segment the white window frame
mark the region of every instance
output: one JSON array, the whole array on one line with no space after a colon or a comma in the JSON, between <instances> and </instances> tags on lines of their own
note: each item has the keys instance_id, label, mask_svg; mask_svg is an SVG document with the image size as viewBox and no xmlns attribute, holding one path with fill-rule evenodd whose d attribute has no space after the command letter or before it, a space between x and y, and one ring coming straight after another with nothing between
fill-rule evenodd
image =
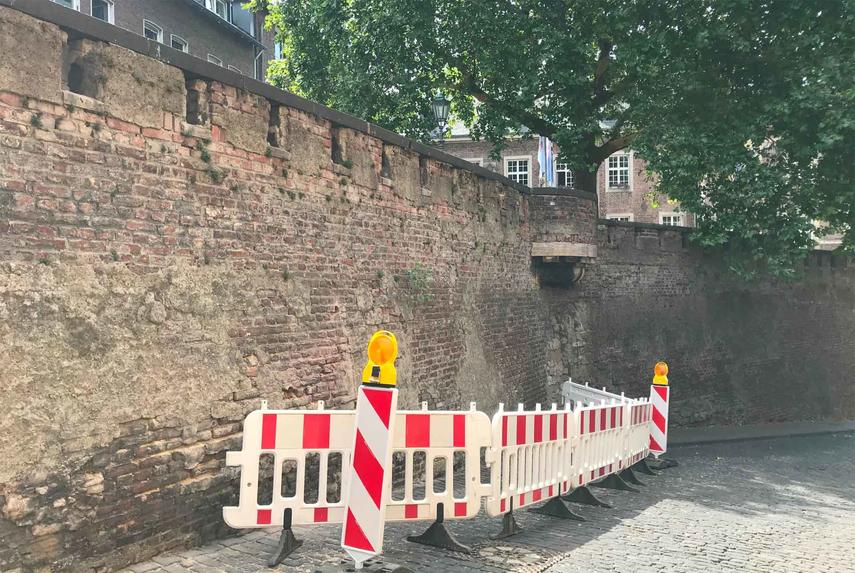
<instances>
[{"instance_id":1,"label":"white window frame","mask_svg":"<svg viewBox=\"0 0 855 573\"><path fill-rule=\"evenodd\" d=\"M107 18L106 22L111 24L115 24L115 2L112 0L101 0L106 3L108 8L107 13ZM94 16L93 5L95 0L90 0L90 15ZM74 1L80 1L76 0Z\"/></svg>"},{"instance_id":2,"label":"white window frame","mask_svg":"<svg viewBox=\"0 0 855 573\"><path fill-rule=\"evenodd\" d=\"M686 223L685 213L672 211L673 212L659 212L659 224L664 225L670 226L685 227ZM679 217L679 224L677 225L669 223L665 223L664 220L665 217L673 217L671 218Z\"/></svg>"},{"instance_id":3,"label":"white window frame","mask_svg":"<svg viewBox=\"0 0 855 573\"><path fill-rule=\"evenodd\" d=\"M208 53L207 56L207 62L212 63L221 67L224 67L223 61L219 58L212 54Z\"/></svg>"},{"instance_id":4,"label":"white window frame","mask_svg":"<svg viewBox=\"0 0 855 573\"><path fill-rule=\"evenodd\" d=\"M613 154L608 157L605 162L605 183L606 191L613 192L629 192L633 191L634 182L633 181L633 167L634 159L632 151L621 151ZM623 156L627 157L627 187L612 187L609 180L609 170L610 172L609 162L612 158L621 157ZM617 169L622 169L619 166Z\"/></svg>"},{"instance_id":5,"label":"white window frame","mask_svg":"<svg viewBox=\"0 0 855 573\"><path fill-rule=\"evenodd\" d=\"M232 71L237 73L243 75L243 73L241 70L234 66L230 65L228 65L227 68Z\"/></svg>"},{"instance_id":6,"label":"white window frame","mask_svg":"<svg viewBox=\"0 0 855 573\"><path fill-rule=\"evenodd\" d=\"M568 178L565 174L565 182L569 178L572 184L568 187L575 187L574 175L572 169L568 167L564 169L559 169L559 165L567 166L570 164L563 162L554 161L554 167L553 180L556 187L558 187L558 175L559 171L569 174Z\"/></svg>"},{"instance_id":7,"label":"white window frame","mask_svg":"<svg viewBox=\"0 0 855 573\"><path fill-rule=\"evenodd\" d=\"M146 31L146 25L148 24L155 28L158 32L158 36L156 41L163 44L163 35L164 33L163 28L152 21L144 18L143 23L143 37L147 37L145 33Z\"/></svg>"},{"instance_id":8,"label":"white window frame","mask_svg":"<svg viewBox=\"0 0 855 573\"><path fill-rule=\"evenodd\" d=\"M170 46L174 49L178 49L173 46L173 41L176 39L183 43L185 47L181 51L186 52L184 53L189 53L189 43L182 37L175 34L170 34Z\"/></svg>"},{"instance_id":9,"label":"white window frame","mask_svg":"<svg viewBox=\"0 0 855 573\"><path fill-rule=\"evenodd\" d=\"M606 219L611 220L617 220L626 218L626 222L634 222L634 213L609 213L606 215Z\"/></svg>"},{"instance_id":10,"label":"white window frame","mask_svg":"<svg viewBox=\"0 0 855 573\"><path fill-rule=\"evenodd\" d=\"M228 5L229 3L225 0L206 0L205 4L208 9L215 14L225 20L229 22L229 16ZM225 16L220 15L216 10L217 4L218 2L222 2L225 7Z\"/></svg>"},{"instance_id":11,"label":"white window frame","mask_svg":"<svg viewBox=\"0 0 855 573\"><path fill-rule=\"evenodd\" d=\"M482 157L475 157L473 158L463 158L464 160L473 164L476 165L483 167L484 165L484 158Z\"/></svg>"},{"instance_id":12,"label":"white window frame","mask_svg":"<svg viewBox=\"0 0 855 573\"><path fill-rule=\"evenodd\" d=\"M508 166L510 161L520 161L525 160L527 163L527 183L520 183L530 187L532 180L532 155L525 155L523 156L508 156L503 158L504 172L505 177L515 181L508 172ZM514 172L518 174L522 172Z\"/></svg>"},{"instance_id":13,"label":"white window frame","mask_svg":"<svg viewBox=\"0 0 855 573\"><path fill-rule=\"evenodd\" d=\"M70 7L65 5L65 3L59 0L52 0L53 2L58 4L61 6L69 8L75 10L80 11L80 0L71 0L71 5Z\"/></svg>"}]
</instances>

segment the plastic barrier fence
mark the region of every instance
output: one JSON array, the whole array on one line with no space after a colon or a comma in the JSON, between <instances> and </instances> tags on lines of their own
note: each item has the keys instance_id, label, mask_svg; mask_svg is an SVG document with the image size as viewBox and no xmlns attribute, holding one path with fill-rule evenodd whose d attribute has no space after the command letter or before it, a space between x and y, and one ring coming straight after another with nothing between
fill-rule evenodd
<instances>
[{"instance_id":1,"label":"plastic barrier fence","mask_svg":"<svg viewBox=\"0 0 855 573\"><path fill-rule=\"evenodd\" d=\"M232 528L251 528L265 526L282 526L285 509L290 509L292 524L342 523L344 518L343 485L343 470L349 466L353 437L354 411L325 410L322 401L316 411L267 410L265 401L261 409L250 413L245 420L242 451L227 453L226 464L242 468L239 506L224 507L224 520ZM398 486L387 495L385 520L435 520L438 505L444 503L446 519L474 517L481 510L481 498L491 494L490 485L480 483L481 450L492 446L489 417L473 409L468 412L440 412L423 410L396 412L393 430L393 482ZM455 473L462 476L463 490L455 492L453 486ZM418 492L415 477L416 472L423 474ZM416 458L423 458L425 463L415 464ZM445 471L438 469L440 459ZM265 475L260 474L261 467L267 470Z\"/></svg>"},{"instance_id":2,"label":"plastic barrier fence","mask_svg":"<svg viewBox=\"0 0 855 573\"><path fill-rule=\"evenodd\" d=\"M512 507L518 509L567 492L569 488L569 470L572 464L572 453L570 449L570 425L573 414L568 408L559 411L554 404L550 411L541 411L538 405L534 411L524 411L521 404L517 412L504 412L502 406L493 418L493 444L490 461L492 465L491 479L492 491L487 504L488 515L495 516L509 512Z\"/></svg>"},{"instance_id":3,"label":"plastic barrier fence","mask_svg":"<svg viewBox=\"0 0 855 573\"><path fill-rule=\"evenodd\" d=\"M635 480L628 468L646 458L651 451L652 433L667 431L667 408L663 419L654 416L653 404L646 399L633 399L569 382L563 388L568 406L560 408L505 411L502 405L491 420L472 403L468 412L418 410L406 412L380 406L375 395L396 396L394 361L397 350L392 333L379 332L388 347L375 353L363 374L364 385L360 388L362 421L357 432L355 411L325 411L322 401L314 411L268 410L265 402L245 419L242 450L227 453L227 465L241 468L239 505L223 509L225 523L234 528L279 526L284 529L276 562L299 546L290 530L291 524L344 523L342 543L358 565L382 550L383 524L388 520L436 520L426 533L410 540L460 551L467 551L444 529L443 520L472 518L484 507L489 516L504 516L503 535L519 531L511 516L513 510L549 501L539 511L562 518L572 514L561 506L560 496L594 499L584 486L594 482L610 483L631 490L616 474ZM484 469L491 476L488 484L481 480ZM657 400L663 393L654 386ZM367 457L365 447L375 453Z\"/></svg>"}]
</instances>

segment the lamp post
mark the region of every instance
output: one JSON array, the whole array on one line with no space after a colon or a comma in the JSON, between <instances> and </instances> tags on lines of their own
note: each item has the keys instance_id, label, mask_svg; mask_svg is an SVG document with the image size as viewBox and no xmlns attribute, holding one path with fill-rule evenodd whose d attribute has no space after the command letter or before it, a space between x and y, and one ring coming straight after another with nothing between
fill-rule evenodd
<instances>
[{"instance_id":1,"label":"lamp post","mask_svg":"<svg viewBox=\"0 0 855 573\"><path fill-rule=\"evenodd\" d=\"M432 103L433 114L438 127L438 140L442 142L445 130L447 127L450 108L450 102L442 92L437 92Z\"/></svg>"}]
</instances>

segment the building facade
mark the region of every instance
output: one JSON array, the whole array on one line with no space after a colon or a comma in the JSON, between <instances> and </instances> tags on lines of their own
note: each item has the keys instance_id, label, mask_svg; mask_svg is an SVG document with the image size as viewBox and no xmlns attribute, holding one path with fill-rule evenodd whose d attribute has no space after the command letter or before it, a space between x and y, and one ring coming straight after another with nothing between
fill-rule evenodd
<instances>
[{"instance_id":1,"label":"building facade","mask_svg":"<svg viewBox=\"0 0 855 573\"><path fill-rule=\"evenodd\" d=\"M614 154L601 165L597 174L597 186L599 217L607 219L690 227L695 225L692 214L681 211L679 204L655 192L655 175L648 173L646 163L628 149ZM450 139L444 140L441 145L443 150L471 162L505 175L511 179L531 187L547 186L546 180L541 181L538 157L538 139L534 138L510 140L503 150L499 161L489 157L493 148L492 143L484 141L473 141L464 130L454 129ZM556 162L553 180L555 186L573 186L573 174L566 164Z\"/></svg>"},{"instance_id":2,"label":"building facade","mask_svg":"<svg viewBox=\"0 0 855 573\"><path fill-rule=\"evenodd\" d=\"M256 79L264 80L268 63L274 56L274 34L263 28L263 14L255 14L243 9L241 1L223 0L52 0L59 4L147 37L200 58Z\"/></svg>"}]
</instances>

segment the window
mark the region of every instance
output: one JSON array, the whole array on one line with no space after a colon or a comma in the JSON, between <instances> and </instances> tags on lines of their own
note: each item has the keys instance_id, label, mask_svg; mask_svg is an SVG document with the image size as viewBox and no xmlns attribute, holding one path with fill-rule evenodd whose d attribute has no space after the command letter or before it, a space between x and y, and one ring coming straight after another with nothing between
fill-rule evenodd
<instances>
[{"instance_id":1,"label":"window","mask_svg":"<svg viewBox=\"0 0 855 573\"><path fill-rule=\"evenodd\" d=\"M228 3L224 0L207 0L207 5L208 9L214 12L219 16L224 19L228 21L229 20L228 13Z\"/></svg>"},{"instance_id":2,"label":"window","mask_svg":"<svg viewBox=\"0 0 855 573\"><path fill-rule=\"evenodd\" d=\"M79 0L52 0L56 3L71 9L80 11L80 4Z\"/></svg>"},{"instance_id":3,"label":"window","mask_svg":"<svg viewBox=\"0 0 855 573\"><path fill-rule=\"evenodd\" d=\"M207 54L207 61L211 63L213 63L219 66L223 66L223 61L217 57L211 54Z\"/></svg>"},{"instance_id":4,"label":"window","mask_svg":"<svg viewBox=\"0 0 855 573\"><path fill-rule=\"evenodd\" d=\"M483 166L483 158L464 158L464 160L475 165L482 166Z\"/></svg>"},{"instance_id":5,"label":"window","mask_svg":"<svg viewBox=\"0 0 855 573\"><path fill-rule=\"evenodd\" d=\"M505 176L512 180L524 185L529 185L530 179L530 157L510 157L505 159Z\"/></svg>"},{"instance_id":6,"label":"window","mask_svg":"<svg viewBox=\"0 0 855 573\"><path fill-rule=\"evenodd\" d=\"M170 39L171 47L178 50L188 53L189 51L189 46L186 40L179 36L172 34Z\"/></svg>"},{"instance_id":7,"label":"window","mask_svg":"<svg viewBox=\"0 0 855 573\"><path fill-rule=\"evenodd\" d=\"M607 189L621 189L630 190L630 155L627 153L618 153L609 157L607 161Z\"/></svg>"},{"instance_id":8,"label":"window","mask_svg":"<svg viewBox=\"0 0 855 573\"><path fill-rule=\"evenodd\" d=\"M149 39L159 42L163 42L163 31L161 27L152 22L148 20L143 20L143 24L144 36Z\"/></svg>"},{"instance_id":9,"label":"window","mask_svg":"<svg viewBox=\"0 0 855 573\"><path fill-rule=\"evenodd\" d=\"M91 0L91 15L96 18L112 24L114 21L114 2L111 0Z\"/></svg>"},{"instance_id":10,"label":"window","mask_svg":"<svg viewBox=\"0 0 855 573\"><path fill-rule=\"evenodd\" d=\"M605 219L625 222L631 222L635 219L632 213L615 213L613 214L607 214Z\"/></svg>"},{"instance_id":11,"label":"window","mask_svg":"<svg viewBox=\"0 0 855 573\"><path fill-rule=\"evenodd\" d=\"M274 45L274 59L281 59L283 56L283 44L280 42L276 42Z\"/></svg>"},{"instance_id":12,"label":"window","mask_svg":"<svg viewBox=\"0 0 855 573\"><path fill-rule=\"evenodd\" d=\"M241 70L233 66L229 65L228 68L230 70L234 72L238 73L242 75L243 73Z\"/></svg>"},{"instance_id":13,"label":"window","mask_svg":"<svg viewBox=\"0 0 855 573\"><path fill-rule=\"evenodd\" d=\"M561 187L574 187L573 175L572 171L567 163L557 163L555 165L555 176L556 186Z\"/></svg>"},{"instance_id":14,"label":"window","mask_svg":"<svg viewBox=\"0 0 855 573\"><path fill-rule=\"evenodd\" d=\"M684 226L683 220L684 221L682 213L660 213L659 217L659 221L661 225L676 226Z\"/></svg>"}]
</instances>

